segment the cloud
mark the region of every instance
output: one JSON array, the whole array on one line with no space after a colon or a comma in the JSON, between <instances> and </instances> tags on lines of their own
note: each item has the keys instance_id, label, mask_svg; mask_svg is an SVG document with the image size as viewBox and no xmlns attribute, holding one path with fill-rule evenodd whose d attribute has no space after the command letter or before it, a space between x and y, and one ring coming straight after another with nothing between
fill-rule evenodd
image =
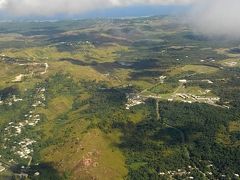
<instances>
[{"instance_id":1,"label":"cloud","mask_svg":"<svg viewBox=\"0 0 240 180\"><path fill-rule=\"evenodd\" d=\"M46 16L60 14L79 14L98 9L103 9L115 7L121 7L133 5L146 5L144 4L151 5L172 5L189 4L194 0L0 0L0 11L17 16L38 15L42 16Z\"/></svg>"},{"instance_id":2,"label":"cloud","mask_svg":"<svg viewBox=\"0 0 240 180\"><path fill-rule=\"evenodd\" d=\"M195 31L196 32L211 37L237 38L240 38L240 10L239 12L240 4L240 0L203 0L199 1L196 1L191 12L191 24L192 24Z\"/></svg>"},{"instance_id":3,"label":"cloud","mask_svg":"<svg viewBox=\"0 0 240 180\"><path fill-rule=\"evenodd\" d=\"M0 0L0 12L4 17L13 16L17 17L26 16L46 16L46 17L59 14L64 15L76 15L83 14L89 12L94 12L94 10L103 10L111 8L132 6L139 5L191 5L192 9L190 15L190 21L192 26L196 32L204 35L211 36L231 37L236 38L236 37L240 38L240 13L239 9L240 5L240 0Z\"/></svg>"}]
</instances>

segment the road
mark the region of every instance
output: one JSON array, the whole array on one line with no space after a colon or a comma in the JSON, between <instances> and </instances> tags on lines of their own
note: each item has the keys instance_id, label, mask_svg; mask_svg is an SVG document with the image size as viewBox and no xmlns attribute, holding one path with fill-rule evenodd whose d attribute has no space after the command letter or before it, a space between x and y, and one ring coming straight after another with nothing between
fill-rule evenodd
<instances>
[{"instance_id":1,"label":"road","mask_svg":"<svg viewBox=\"0 0 240 180\"><path fill-rule=\"evenodd\" d=\"M8 168L12 166L12 165L8 163L1 160L0 159L0 163L1 163Z\"/></svg>"},{"instance_id":2,"label":"road","mask_svg":"<svg viewBox=\"0 0 240 180\"><path fill-rule=\"evenodd\" d=\"M176 96L176 93L182 88L184 83L181 83L177 89L173 92L173 96Z\"/></svg>"},{"instance_id":3,"label":"road","mask_svg":"<svg viewBox=\"0 0 240 180\"><path fill-rule=\"evenodd\" d=\"M157 120L160 120L159 105L159 100L158 99L154 100L156 101L156 114Z\"/></svg>"},{"instance_id":4,"label":"road","mask_svg":"<svg viewBox=\"0 0 240 180\"><path fill-rule=\"evenodd\" d=\"M27 166L30 167L32 161L32 157L30 155L29 157L29 161Z\"/></svg>"},{"instance_id":5,"label":"road","mask_svg":"<svg viewBox=\"0 0 240 180\"><path fill-rule=\"evenodd\" d=\"M181 138L181 143L184 144L185 144L185 136L183 132L179 129L175 127L172 125L168 124L168 123L163 121L163 125L165 125L167 127L174 129L180 134ZM159 101L160 100L156 99L156 114L157 120L160 120L161 119L159 111Z\"/></svg>"}]
</instances>

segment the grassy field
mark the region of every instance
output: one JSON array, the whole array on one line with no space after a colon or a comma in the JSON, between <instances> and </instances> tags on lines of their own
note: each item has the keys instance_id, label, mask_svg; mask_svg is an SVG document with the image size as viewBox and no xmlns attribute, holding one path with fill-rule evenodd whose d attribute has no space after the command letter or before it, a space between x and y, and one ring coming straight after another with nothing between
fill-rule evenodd
<instances>
[{"instance_id":1,"label":"grassy field","mask_svg":"<svg viewBox=\"0 0 240 180\"><path fill-rule=\"evenodd\" d=\"M121 179L127 175L127 170L125 166L125 160L123 154L113 145L119 142L119 133L115 132L107 135L103 133L98 129L92 129L86 133L80 134L74 138L72 137L71 141L68 141L61 146L51 146L46 149L42 152L42 156L45 161L53 162L55 164L59 164L59 169L63 172L70 172L73 177L79 177L82 179L89 179L93 178L102 179ZM72 178L77 179L79 178Z\"/></svg>"},{"instance_id":2,"label":"grassy field","mask_svg":"<svg viewBox=\"0 0 240 180\"><path fill-rule=\"evenodd\" d=\"M200 74L212 74L217 72L218 70L218 68L202 65L186 65L182 67L179 67L175 68L170 71L169 75L173 76L179 74L186 72L194 72Z\"/></svg>"},{"instance_id":3,"label":"grassy field","mask_svg":"<svg viewBox=\"0 0 240 180\"><path fill-rule=\"evenodd\" d=\"M24 68L16 65L12 65L1 62L0 63L1 68L0 70L0 74L1 78L0 83L0 88L2 88L8 86L10 84L14 84L11 81L15 79L15 77L24 72L25 72Z\"/></svg>"},{"instance_id":4,"label":"grassy field","mask_svg":"<svg viewBox=\"0 0 240 180\"><path fill-rule=\"evenodd\" d=\"M72 97L61 96L51 100L48 104L47 109L39 109L38 112L45 115L49 119L44 123L35 131L41 130L43 134L42 142L47 141L49 138L57 144L51 145L40 151L42 161L52 163L62 173L69 173L72 178L70 179L75 179L75 177L81 177L81 179L88 179L92 178L103 179L121 179L128 174L125 165L125 158L116 145L120 142L120 138L121 134L117 131L107 134L103 133L100 129L87 130L90 124L91 123L78 116L84 108L76 110L78 111L69 112L72 106ZM62 115L67 113L67 120L62 119ZM81 98L86 99L85 95Z\"/></svg>"},{"instance_id":5,"label":"grassy field","mask_svg":"<svg viewBox=\"0 0 240 180\"><path fill-rule=\"evenodd\" d=\"M219 48L215 50L218 54L221 54L226 56L230 58L234 58L239 57L239 55L240 53L231 53L229 50L231 49L227 48Z\"/></svg>"},{"instance_id":6,"label":"grassy field","mask_svg":"<svg viewBox=\"0 0 240 180\"><path fill-rule=\"evenodd\" d=\"M240 130L240 122L238 121L233 121L229 122L228 130L231 132L239 132Z\"/></svg>"},{"instance_id":7,"label":"grassy field","mask_svg":"<svg viewBox=\"0 0 240 180\"><path fill-rule=\"evenodd\" d=\"M78 43L75 47L74 44L71 44L72 51L59 51L56 46L38 47L34 48L14 49L6 49L1 52L1 54L7 56L12 57L23 58L36 61L41 61L56 60L64 58L70 58L84 60L89 61L89 59L91 60L95 60L101 62L111 62L115 60L118 56L118 53L120 53L128 51L128 47L122 46L115 44L110 44L103 47L97 47L86 45L78 45Z\"/></svg>"}]
</instances>

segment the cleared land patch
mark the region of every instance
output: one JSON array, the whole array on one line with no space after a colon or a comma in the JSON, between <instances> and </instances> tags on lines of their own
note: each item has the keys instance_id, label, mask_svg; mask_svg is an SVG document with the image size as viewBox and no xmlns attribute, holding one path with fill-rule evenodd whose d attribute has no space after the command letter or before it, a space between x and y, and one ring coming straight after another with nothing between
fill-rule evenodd
<instances>
[{"instance_id":1,"label":"cleared land patch","mask_svg":"<svg viewBox=\"0 0 240 180\"><path fill-rule=\"evenodd\" d=\"M100 179L121 179L127 175L127 170L125 166L124 157L120 151L112 144L119 142L119 133L115 132L107 135L102 132L98 129L92 129L77 139L66 142L67 143L60 147L55 146L51 146L42 153L45 159L58 165L59 169L70 172L74 177L80 177L80 179L89 179L93 178Z\"/></svg>"},{"instance_id":2,"label":"cleared land patch","mask_svg":"<svg viewBox=\"0 0 240 180\"><path fill-rule=\"evenodd\" d=\"M202 65L186 65L182 67L178 67L171 70L173 71L170 71L170 75L173 75L171 76L175 75L180 74L184 72L189 72L187 71L194 72L200 74L204 73L205 74L212 74L217 72L218 70L218 68Z\"/></svg>"},{"instance_id":3,"label":"cleared land patch","mask_svg":"<svg viewBox=\"0 0 240 180\"><path fill-rule=\"evenodd\" d=\"M232 68L236 67L240 67L240 59L238 58L231 58L221 61L220 62L221 65L229 67L234 67Z\"/></svg>"}]
</instances>

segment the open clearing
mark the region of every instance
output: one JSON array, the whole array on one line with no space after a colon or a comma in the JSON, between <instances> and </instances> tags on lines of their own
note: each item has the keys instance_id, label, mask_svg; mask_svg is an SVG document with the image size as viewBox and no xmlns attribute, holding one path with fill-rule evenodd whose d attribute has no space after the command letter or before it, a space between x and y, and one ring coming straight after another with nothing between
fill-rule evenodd
<instances>
[{"instance_id":1,"label":"open clearing","mask_svg":"<svg viewBox=\"0 0 240 180\"><path fill-rule=\"evenodd\" d=\"M219 70L218 68L202 65L186 65L182 67L173 68L170 72L169 74L173 76L174 75L180 74L186 72L194 72L200 74L211 74L215 73Z\"/></svg>"},{"instance_id":2,"label":"open clearing","mask_svg":"<svg viewBox=\"0 0 240 180\"><path fill-rule=\"evenodd\" d=\"M124 157L120 151L112 144L117 142L119 138L119 133L115 132L107 135L103 133L98 129L92 129L87 133L73 140L66 142L63 147L51 146L44 151L43 152L43 156L47 161L56 163L62 171L68 171L72 173L76 177L80 177L80 179L91 179L93 178L106 180L109 179L121 179L127 175L127 170L125 166Z\"/></svg>"},{"instance_id":3,"label":"open clearing","mask_svg":"<svg viewBox=\"0 0 240 180\"><path fill-rule=\"evenodd\" d=\"M219 62L221 65L234 68L235 67L240 67L240 58L230 58Z\"/></svg>"}]
</instances>

